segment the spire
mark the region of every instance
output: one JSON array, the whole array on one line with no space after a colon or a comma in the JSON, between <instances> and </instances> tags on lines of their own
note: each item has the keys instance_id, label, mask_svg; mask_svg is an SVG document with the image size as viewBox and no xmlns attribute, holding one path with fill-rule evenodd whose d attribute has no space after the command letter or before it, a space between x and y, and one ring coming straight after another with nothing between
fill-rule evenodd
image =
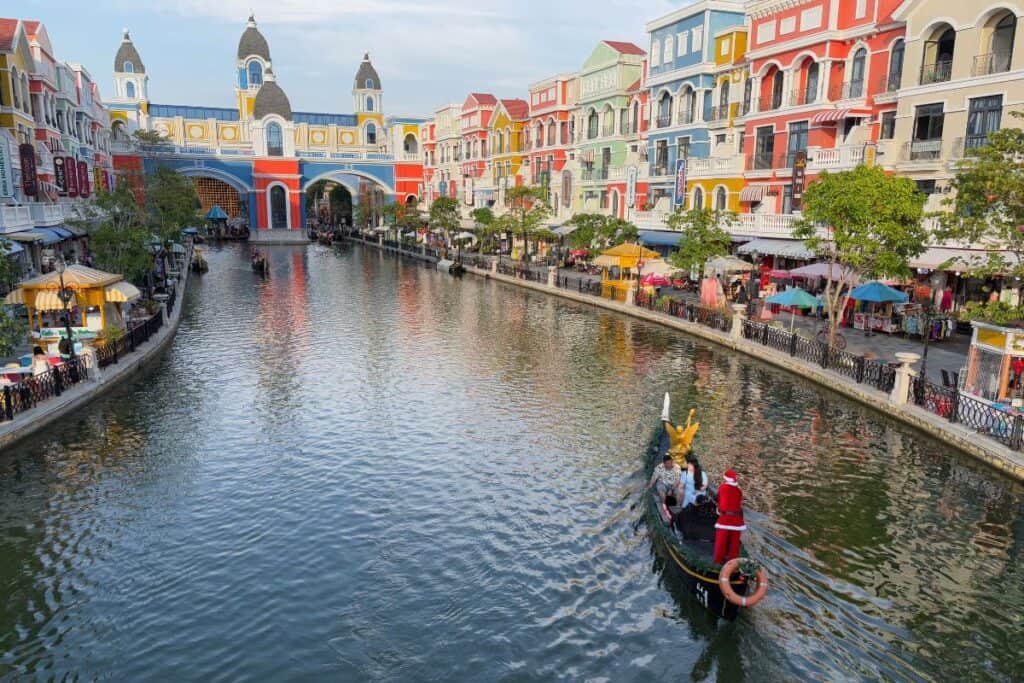
<instances>
[{"instance_id":1,"label":"spire","mask_svg":"<svg viewBox=\"0 0 1024 683\"><path fill-rule=\"evenodd\" d=\"M354 90L382 90L380 80L378 75L370 60L368 52L366 52L355 77Z\"/></svg>"},{"instance_id":2,"label":"spire","mask_svg":"<svg viewBox=\"0 0 1024 683\"><path fill-rule=\"evenodd\" d=\"M251 56L257 56L262 58L265 62L270 62L270 55L268 43L257 27L254 14L250 13L246 27L241 37L238 45L237 56L238 60L243 60Z\"/></svg>"},{"instance_id":3,"label":"spire","mask_svg":"<svg viewBox=\"0 0 1024 683\"><path fill-rule=\"evenodd\" d=\"M138 73L145 73L144 65L131 39L128 28L124 28L122 42L115 57L114 72L119 73L131 72Z\"/></svg>"}]
</instances>

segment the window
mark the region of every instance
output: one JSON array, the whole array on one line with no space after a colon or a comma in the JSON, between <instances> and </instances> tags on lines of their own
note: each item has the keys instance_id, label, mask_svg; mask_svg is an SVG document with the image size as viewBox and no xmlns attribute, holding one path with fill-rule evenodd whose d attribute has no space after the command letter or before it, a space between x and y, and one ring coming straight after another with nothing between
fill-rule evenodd
<instances>
[{"instance_id":1,"label":"window","mask_svg":"<svg viewBox=\"0 0 1024 683\"><path fill-rule=\"evenodd\" d=\"M928 195L936 194L936 179L924 179L922 180L916 180L915 183L917 187L917 191L923 194Z\"/></svg>"},{"instance_id":2,"label":"window","mask_svg":"<svg viewBox=\"0 0 1024 683\"><path fill-rule=\"evenodd\" d=\"M20 94L20 84L17 67L12 67L11 70L12 94L13 98L13 106L17 109L21 109Z\"/></svg>"},{"instance_id":3,"label":"window","mask_svg":"<svg viewBox=\"0 0 1024 683\"><path fill-rule=\"evenodd\" d=\"M550 122L547 127L547 146L554 146L556 143L556 126L554 122Z\"/></svg>"},{"instance_id":4,"label":"window","mask_svg":"<svg viewBox=\"0 0 1024 683\"><path fill-rule=\"evenodd\" d=\"M676 142L677 148L677 159L688 159L690 154L691 142L691 137L687 136L677 138Z\"/></svg>"},{"instance_id":5,"label":"window","mask_svg":"<svg viewBox=\"0 0 1024 683\"><path fill-rule=\"evenodd\" d=\"M851 77L849 85L849 98L858 98L862 96L864 92L864 84L867 49L861 48L855 53L851 67Z\"/></svg>"},{"instance_id":6,"label":"window","mask_svg":"<svg viewBox=\"0 0 1024 683\"><path fill-rule=\"evenodd\" d=\"M628 110L624 108L619 110L619 135L628 135Z\"/></svg>"},{"instance_id":7,"label":"window","mask_svg":"<svg viewBox=\"0 0 1024 683\"><path fill-rule=\"evenodd\" d=\"M666 91L659 97L658 104L658 110L656 123L658 128L663 128L670 125L671 119L672 98Z\"/></svg>"},{"instance_id":8,"label":"window","mask_svg":"<svg viewBox=\"0 0 1024 683\"><path fill-rule=\"evenodd\" d=\"M859 19L865 17L867 10L867 0L856 0L855 13L855 18Z\"/></svg>"},{"instance_id":9,"label":"window","mask_svg":"<svg viewBox=\"0 0 1024 683\"><path fill-rule=\"evenodd\" d=\"M370 112L374 111L374 101L373 97L366 97L366 111Z\"/></svg>"},{"instance_id":10,"label":"window","mask_svg":"<svg viewBox=\"0 0 1024 683\"><path fill-rule=\"evenodd\" d=\"M754 163L754 168L759 170L772 168L772 160L774 152L774 140L775 136L774 127L770 125L757 128L756 133Z\"/></svg>"},{"instance_id":11,"label":"window","mask_svg":"<svg viewBox=\"0 0 1024 683\"><path fill-rule=\"evenodd\" d=\"M881 114L880 124L879 139L894 139L896 111L888 111Z\"/></svg>"},{"instance_id":12,"label":"window","mask_svg":"<svg viewBox=\"0 0 1024 683\"><path fill-rule=\"evenodd\" d=\"M730 95L730 82L727 77L726 79L722 81L719 94L719 118L726 118L728 115L728 111Z\"/></svg>"},{"instance_id":13,"label":"window","mask_svg":"<svg viewBox=\"0 0 1024 683\"><path fill-rule=\"evenodd\" d=\"M1006 12L996 24L992 32L989 48L989 54L978 58L982 63L982 74L998 73L1008 71L1010 67L1013 48L1015 38L1016 18L1013 13ZM975 68L976 73L980 70Z\"/></svg>"},{"instance_id":14,"label":"window","mask_svg":"<svg viewBox=\"0 0 1024 683\"><path fill-rule=\"evenodd\" d=\"M276 229L288 229L287 201L285 188L280 185L275 185L270 190L270 210L271 228Z\"/></svg>"},{"instance_id":15,"label":"window","mask_svg":"<svg viewBox=\"0 0 1024 683\"><path fill-rule=\"evenodd\" d=\"M812 103L816 101L819 84L819 64L816 62L811 62L808 67L807 71L804 94L804 103Z\"/></svg>"},{"instance_id":16,"label":"window","mask_svg":"<svg viewBox=\"0 0 1024 683\"><path fill-rule=\"evenodd\" d=\"M367 124L366 129L366 144L373 145L377 143L377 133L375 124L371 122Z\"/></svg>"},{"instance_id":17,"label":"window","mask_svg":"<svg viewBox=\"0 0 1024 683\"><path fill-rule=\"evenodd\" d=\"M715 141L716 147L719 146L724 145L726 141L726 134L717 134L715 137Z\"/></svg>"},{"instance_id":18,"label":"window","mask_svg":"<svg viewBox=\"0 0 1024 683\"><path fill-rule=\"evenodd\" d=\"M703 27L699 26L692 29L692 51L696 52L702 50L703 44Z\"/></svg>"},{"instance_id":19,"label":"window","mask_svg":"<svg viewBox=\"0 0 1024 683\"><path fill-rule=\"evenodd\" d=\"M702 187L696 186L693 192L693 204L692 209L699 210L703 209L704 200Z\"/></svg>"},{"instance_id":20,"label":"window","mask_svg":"<svg viewBox=\"0 0 1024 683\"><path fill-rule=\"evenodd\" d=\"M664 39L663 56L662 61L667 65L671 63L674 58L674 42L673 37L670 35Z\"/></svg>"},{"instance_id":21,"label":"window","mask_svg":"<svg viewBox=\"0 0 1024 683\"><path fill-rule=\"evenodd\" d=\"M916 107L913 135L914 140L939 140L942 138L944 115L943 106L940 102L935 104L924 105Z\"/></svg>"},{"instance_id":22,"label":"window","mask_svg":"<svg viewBox=\"0 0 1024 683\"><path fill-rule=\"evenodd\" d=\"M806 151L808 142L808 122L802 121L800 122L794 122L789 124L788 146L786 164L786 168L791 168L793 165L793 161L797 152Z\"/></svg>"},{"instance_id":23,"label":"window","mask_svg":"<svg viewBox=\"0 0 1024 683\"><path fill-rule=\"evenodd\" d=\"M256 88L263 84L263 74L262 65L257 61L251 61L248 66L248 79L250 88Z\"/></svg>"},{"instance_id":24,"label":"window","mask_svg":"<svg viewBox=\"0 0 1024 683\"><path fill-rule=\"evenodd\" d=\"M631 133L638 133L639 123L639 103L634 101L632 109L632 120Z\"/></svg>"},{"instance_id":25,"label":"window","mask_svg":"<svg viewBox=\"0 0 1024 683\"><path fill-rule=\"evenodd\" d=\"M974 98L969 101L969 110L965 144L965 149L972 149L986 145L989 133L999 130L1001 121L1002 103L1002 95L995 95L986 97Z\"/></svg>"},{"instance_id":26,"label":"window","mask_svg":"<svg viewBox=\"0 0 1024 683\"><path fill-rule=\"evenodd\" d=\"M364 85L365 89L374 89L374 83L372 79L367 78L366 80L365 78Z\"/></svg>"},{"instance_id":27,"label":"window","mask_svg":"<svg viewBox=\"0 0 1024 683\"><path fill-rule=\"evenodd\" d=\"M684 96L684 118L679 122L684 123L694 123L696 115L695 111L697 98L696 91L692 89L688 89Z\"/></svg>"},{"instance_id":28,"label":"window","mask_svg":"<svg viewBox=\"0 0 1024 683\"><path fill-rule=\"evenodd\" d=\"M944 24L932 32L932 38L925 41L925 45L920 82L923 85L932 83L949 81L951 76L952 64L955 48L956 32L949 24Z\"/></svg>"},{"instance_id":29,"label":"window","mask_svg":"<svg viewBox=\"0 0 1024 683\"><path fill-rule=\"evenodd\" d=\"M267 152L268 156L283 156L283 136L281 126L275 122L271 122L266 126L267 144Z\"/></svg>"},{"instance_id":30,"label":"window","mask_svg":"<svg viewBox=\"0 0 1024 683\"><path fill-rule=\"evenodd\" d=\"M771 109L777 109L781 106L783 94L784 76L783 72L781 70L777 70L774 74L772 82Z\"/></svg>"},{"instance_id":31,"label":"window","mask_svg":"<svg viewBox=\"0 0 1024 683\"><path fill-rule=\"evenodd\" d=\"M129 61L125 61L123 64L123 72L128 73L134 73L134 68L133 64Z\"/></svg>"},{"instance_id":32,"label":"window","mask_svg":"<svg viewBox=\"0 0 1024 683\"><path fill-rule=\"evenodd\" d=\"M905 42L901 39L896 41L893 46L891 51L886 90L890 92L898 90L901 85L902 72L904 60L905 48Z\"/></svg>"},{"instance_id":33,"label":"window","mask_svg":"<svg viewBox=\"0 0 1024 683\"><path fill-rule=\"evenodd\" d=\"M752 95L752 81L749 77L745 82L744 87L742 109L744 115L750 112L751 99Z\"/></svg>"},{"instance_id":34,"label":"window","mask_svg":"<svg viewBox=\"0 0 1024 683\"><path fill-rule=\"evenodd\" d=\"M615 128L614 113L610 106L606 106L602 116L603 122L603 136L608 137L614 135Z\"/></svg>"},{"instance_id":35,"label":"window","mask_svg":"<svg viewBox=\"0 0 1024 683\"><path fill-rule=\"evenodd\" d=\"M129 80L126 85L126 97L129 99L133 99L136 97L136 93L135 84Z\"/></svg>"},{"instance_id":36,"label":"window","mask_svg":"<svg viewBox=\"0 0 1024 683\"><path fill-rule=\"evenodd\" d=\"M668 171L668 144L667 140L658 140L655 144L655 159L654 168L651 174L658 176L667 175Z\"/></svg>"},{"instance_id":37,"label":"window","mask_svg":"<svg viewBox=\"0 0 1024 683\"><path fill-rule=\"evenodd\" d=\"M720 211L725 211L727 207L727 193L725 188L720 186L717 189L715 193L715 210Z\"/></svg>"},{"instance_id":38,"label":"window","mask_svg":"<svg viewBox=\"0 0 1024 683\"><path fill-rule=\"evenodd\" d=\"M594 139L598 137L599 119L597 112L595 110L591 110L588 116L587 139Z\"/></svg>"},{"instance_id":39,"label":"window","mask_svg":"<svg viewBox=\"0 0 1024 683\"><path fill-rule=\"evenodd\" d=\"M661 54L660 53L660 43L658 40L654 40L651 45L650 58L651 66L655 67L659 66Z\"/></svg>"},{"instance_id":40,"label":"window","mask_svg":"<svg viewBox=\"0 0 1024 683\"><path fill-rule=\"evenodd\" d=\"M681 57L688 53L689 51L688 43L689 35L688 31L682 31L677 34L676 43L676 49L677 55Z\"/></svg>"}]
</instances>

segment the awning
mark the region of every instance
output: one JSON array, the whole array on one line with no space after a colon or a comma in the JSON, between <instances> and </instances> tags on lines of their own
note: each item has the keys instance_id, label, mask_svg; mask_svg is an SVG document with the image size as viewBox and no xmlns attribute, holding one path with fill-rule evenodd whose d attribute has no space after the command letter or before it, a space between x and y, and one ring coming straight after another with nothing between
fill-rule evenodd
<instances>
[{"instance_id":1,"label":"awning","mask_svg":"<svg viewBox=\"0 0 1024 683\"><path fill-rule=\"evenodd\" d=\"M9 240L4 240L5 235L0 235L0 249L5 255L10 256L24 251L24 249L20 243Z\"/></svg>"},{"instance_id":2,"label":"awning","mask_svg":"<svg viewBox=\"0 0 1024 683\"><path fill-rule=\"evenodd\" d=\"M552 226L551 231L556 235L561 237L571 235L577 228L577 226L572 224L566 224L568 225Z\"/></svg>"},{"instance_id":3,"label":"awning","mask_svg":"<svg viewBox=\"0 0 1024 683\"><path fill-rule=\"evenodd\" d=\"M823 111L816 114L812 117L812 124L834 123L845 118L865 118L871 116L871 112L859 109L837 109Z\"/></svg>"},{"instance_id":4,"label":"awning","mask_svg":"<svg viewBox=\"0 0 1024 683\"><path fill-rule=\"evenodd\" d=\"M73 238L74 234L69 230L62 226L49 226L42 229L54 232L60 236L65 239Z\"/></svg>"},{"instance_id":5,"label":"awning","mask_svg":"<svg viewBox=\"0 0 1024 683\"><path fill-rule=\"evenodd\" d=\"M990 252L982 250L974 250L951 248L935 248L927 248L921 255L908 259L908 267L935 270L949 270L956 271L967 270L989 262L991 255L997 255L1006 263L1013 266L1017 260L1014 254L1006 251L998 252Z\"/></svg>"},{"instance_id":6,"label":"awning","mask_svg":"<svg viewBox=\"0 0 1024 683\"><path fill-rule=\"evenodd\" d=\"M48 236L33 230L4 234L7 239L24 243L30 243L41 242Z\"/></svg>"},{"instance_id":7,"label":"awning","mask_svg":"<svg viewBox=\"0 0 1024 683\"><path fill-rule=\"evenodd\" d=\"M78 237L83 237L88 235L88 231L83 228L77 226L69 225L65 225L64 228L70 232L73 236Z\"/></svg>"},{"instance_id":8,"label":"awning","mask_svg":"<svg viewBox=\"0 0 1024 683\"><path fill-rule=\"evenodd\" d=\"M67 239L53 228L35 228L32 232L38 232L44 236L42 240L44 245L51 245ZM69 232L67 236L71 236Z\"/></svg>"},{"instance_id":9,"label":"awning","mask_svg":"<svg viewBox=\"0 0 1024 683\"><path fill-rule=\"evenodd\" d=\"M808 249L804 241L800 240L768 239L756 239L738 247L737 254L750 254L754 252L764 255L778 256L796 259L812 259L816 257L814 252Z\"/></svg>"},{"instance_id":10,"label":"awning","mask_svg":"<svg viewBox=\"0 0 1024 683\"><path fill-rule=\"evenodd\" d=\"M758 202L762 201L766 193L767 189L767 185L750 185L741 189L739 200L742 202Z\"/></svg>"},{"instance_id":11,"label":"awning","mask_svg":"<svg viewBox=\"0 0 1024 683\"><path fill-rule=\"evenodd\" d=\"M24 290L19 287L13 290L7 294L3 302L5 304L13 305L18 304L24 304Z\"/></svg>"},{"instance_id":12,"label":"awning","mask_svg":"<svg viewBox=\"0 0 1024 683\"><path fill-rule=\"evenodd\" d=\"M133 285L125 281L121 281L108 286L104 290L104 298L106 302L117 303L125 303L135 301L141 297L141 292Z\"/></svg>"},{"instance_id":13,"label":"awning","mask_svg":"<svg viewBox=\"0 0 1024 683\"><path fill-rule=\"evenodd\" d=\"M641 230L639 233L639 240L641 244L652 246L668 246L677 247L682 236L681 232L646 230Z\"/></svg>"},{"instance_id":14,"label":"awning","mask_svg":"<svg viewBox=\"0 0 1024 683\"><path fill-rule=\"evenodd\" d=\"M37 310L49 311L54 310L63 310L64 304L60 299L58 295L58 290L52 289L37 290L33 307ZM77 298L73 295L67 305L70 308L77 306Z\"/></svg>"}]
</instances>

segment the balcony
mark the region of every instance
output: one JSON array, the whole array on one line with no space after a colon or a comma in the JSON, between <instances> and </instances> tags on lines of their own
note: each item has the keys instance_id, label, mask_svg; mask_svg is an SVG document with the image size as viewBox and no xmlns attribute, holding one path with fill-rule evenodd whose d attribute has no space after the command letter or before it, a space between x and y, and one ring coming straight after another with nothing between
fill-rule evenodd
<instances>
[{"instance_id":1,"label":"balcony","mask_svg":"<svg viewBox=\"0 0 1024 683\"><path fill-rule=\"evenodd\" d=\"M692 112L680 111L677 117L677 125L689 125L695 122L696 117Z\"/></svg>"},{"instance_id":2,"label":"balcony","mask_svg":"<svg viewBox=\"0 0 1024 683\"><path fill-rule=\"evenodd\" d=\"M774 152L756 152L748 161L747 170L770 170L773 168Z\"/></svg>"},{"instance_id":3,"label":"balcony","mask_svg":"<svg viewBox=\"0 0 1024 683\"><path fill-rule=\"evenodd\" d=\"M863 98L866 93L865 81L862 79L859 79L833 84L829 87L828 98L830 101L834 101Z\"/></svg>"},{"instance_id":4,"label":"balcony","mask_svg":"<svg viewBox=\"0 0 1024 683\"><path fill-rule=\"evenodd\" d=\"M65 217L62 206L58 204L32 203L29 207L32 219L35 226L46 226L57 225L63 222Z\"/></svg>"},{"instance_id":5,"label":"balcony","mask_svg":"<svg viewBox=\"0 0 1024 683\"><path fill-rule=\"evenodd\" d=\"M608 178L612 180L625 180L627 176L628 166L620 166L608 169ZM637 180L642 181L648 179L648 169L644 166L637 166Z\"/></svg>"},{"instance_id":6,"label":"balcony","mask_svg":"<svg viewBox=\"0 0 1024 683\"><path fill-rule=\"evenodd\" d=\"M942 139L936 139L932 140L920 140L904 143L900 160L914 162L920 162L935 161L940 159L942 151Z\"/></svg>"},{"instance_id":7,"label":"balcony","mask_svg":"<svg viewBox=\"0 0 1024 683\"><path fill-rule=\"evenodd\" d=\"M850 169L862 164L864 160L864 146L842 146L837 148L808 150L808 171Z\"/></svg>"},{"instance_id":8,"label":"balcony","mask_svg":"<svg viewBox=\"0 0 1024 683\"><path fill-rule=\"evenodd\" d=\"M665 128L671 125L671 115L665 115L663 116L658 116L656 119L656 128Z\"/></svg>"},{"instance_id":9,"label":"balcony","mask_svg":"<svg viewBox=\"0 0 1024 683\"><path fill-rule=\"evenodd\" d=\"M4 206L0 207L0 233L16 232L22 230L31 229L34 225L30 208L26 205L20 206Z\"/></svg>"},{"instance_id":10,"label":"balcony","mask_svg":"<svg viewBox=\"0 0 1024 683\"><path fill-rule=\"evenodd\" d=\"M1002 73L1010 70L1011 60L1011 52L995 52L976 56L973 61L972 72L972 76L982 76L997 73Z\"/></svg>"},{"instance_id":11,"label":"balcony","mask_svg":"<svg viewBox=\"0 0 1024 683\"><path fill-rule=\"evenodd\" d=\"M929 84L949 81L951 77L952 67L952 60L943 60L935 63L922 65L920 76L920 84L925 85Z\"/></svg>"},{"instance_id":12,"label":"balcony","mask_svg":"<svg viewBox=\"0 0 1024 683\"><path fill-rule=\"evenodd\" d=\"M790 106L801 106L814 103L818 100L818 95L816 87L815 89L809 91L805 89L791 91L789 95L788 102Z\"/></svg>"},{"instance_id":13,"label":"balcony","mask_svg":"<svg viewBox=\"0 0 1024 683\"><path fill-rule=\"evenodd\" d=\"M656 164L658 163L650 165L649 174L650 177L661 177L668 176L669 172L667 164Z\"/></svg>"},{"instance_id":14,"label":"balcony","mask_svg":"<svg viewBox=\"0 0 1024 683\"><path fill-rule=\"evenodd\" d=\"M707 123L723 122L727 121L729 117L729 106L727 105L723 107L712 107L709 111L707 118Z\"/></svg>"},{"instance_id":15,"label":"balcony","mask_svg":"<svg viewBox=\"0 0 1024 683\"><path fill-rule=\"evenodd\" d=\"M743 155L734 155L727 157L699 158L689 158L688 163L688 176L693 177L712 177L721 176L726 177L736 175L742 172L744 159Z\"/></svg>"},{"instance_id":16,"label":"balcony","mask_svg":"<svg viewBox=\"0 0 1024 683\"><path fill-rule=\"evenodd\" d=\"M734 234L740 234L759 237L769 237L791 239L793 226L795 222L801 218L798 214L740 214L738 223L731 226L728 231Z\"/></svg>"},{"instance_id":17,"label":"balcony","mask_svg":"<svg viewBox=\"0 0 1024 683\"><path fill-rule=\"evenodd\" d=\"M761 112L773 111L778 109L782 106L783 98L781 91L777 96L773 95L762 97L758 99L758 111Z\"/></svg>"},{"instance_id":18,"label":"balcony","mask_svg":"<svg viewBox=\"0 0 1024 683\"><path fill-rule=\"evenodd\" d=\"M397 155L399 161L408 162L417 162L421 161L420 154L413 152L405 152L403 151Z\"/></svg>"}]
</instances>

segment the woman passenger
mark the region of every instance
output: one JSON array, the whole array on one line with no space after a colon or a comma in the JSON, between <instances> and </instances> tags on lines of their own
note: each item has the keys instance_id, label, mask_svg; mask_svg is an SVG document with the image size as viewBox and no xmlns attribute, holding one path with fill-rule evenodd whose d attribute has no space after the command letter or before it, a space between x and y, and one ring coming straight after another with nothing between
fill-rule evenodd
<instances>
[{"instance_id":1,"label":"woman passenger","mask_svg":"<svg viewBox=\"0 0 1024 683\"><path fill-rule=\"evenodd\" d=\"M683 490L683 498L681 504L683 508L696 503L697 496L705 492L708 484L707 478L702 471L699 461L695 455L691 453L686 456L687 468L682 474L681 479L681 483Z\"/></svg>"}]
</instances>

